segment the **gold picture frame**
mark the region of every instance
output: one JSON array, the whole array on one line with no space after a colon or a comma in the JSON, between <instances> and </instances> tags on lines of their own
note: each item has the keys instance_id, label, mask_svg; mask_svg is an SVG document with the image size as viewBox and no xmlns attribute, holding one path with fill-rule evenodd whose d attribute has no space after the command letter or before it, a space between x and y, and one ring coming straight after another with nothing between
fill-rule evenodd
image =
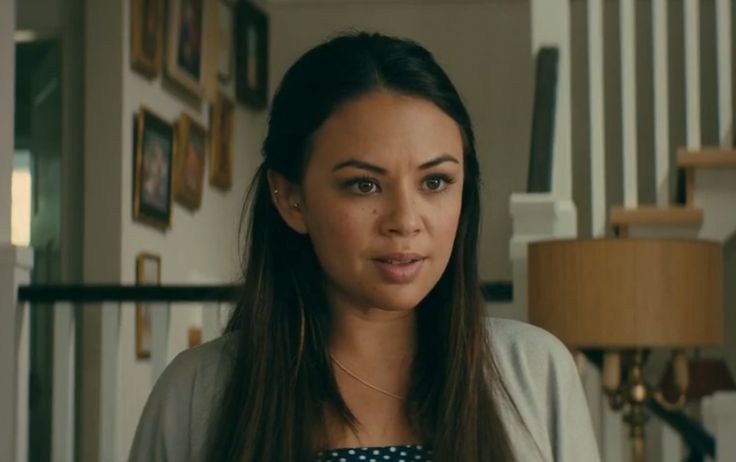
<instances>
[{"instance_id":1,"label":"gold picture frame","mask_svg":"<svg viewBox=\"0 0 736 462\"><path fill-rule=\"evenodd\" d=\"M168 77L185 90L197 97L203 97L204 91L206 66L205 65L208 47L205 41L207 34L207 22L205 16L206 0L168 0L168 29L166 63L166 72Z\"/></svg>"},{"instance_id":2,"label":"gold picture frame","mask_svg":"<svg viewBox=\"0 0 736 462\"><path fill-rule=\"evenodd\" d=\"M133 193L133 219L164 231L171 226L171 214L172 165L174 148L173 126L144 106L141 107L135 117L134 156L135 163Z\"/></svg>"},{"instance_id":3,"label":"gold picture frame","mask_svg":"<svg viewBox=\"0 0 736 462\"><path fill-rule=\"evenodd\" d=\"M175 146L173 182L174 200L188 209L193 211L200 207L202 199L205 168L205 161L207 153L207 130L203 125L195 121L188 114L183 113L176 124L175 131Z\"/></svg>"},{"instance_id":4,"label":"gold picture frame","mask_svg":"<svg viewBox=\"0 0 736 462\"><path fill-rule=\"evenodd\" d=\"M131 0L131 30L130 59L132 68L148 78L155 78L160 72L162 59L163 39L163 22L164 0Z\"/></svg>"},{"instance_id":5,"label":"gold picture frame","mask_svg":"<svg viewBox=\"0 0 736 462\"><path fill-rule=\"evenodd\" d=\"M223 190L229 189L232 184L233 154L233 130L235 107L235 103L230 98L219 92L211 109L210 132L211 133L210 144L209 180L211 185Z\"/></svg>"},{"instance_id":6,"label":"gold picture frame","mask_svg":"<svg viewBox=\"0 0 736 462\"><path fill-rule=\"evenodd\" d=\"M151 304L139 303L136 305L135 322L135 342L136 358L141 359L148 359L151 355L152 334L151 325ZM143 252L137 255L136 260L136 285L160 285L161 279L161 256Z\"/></svg>"}]
</instances>

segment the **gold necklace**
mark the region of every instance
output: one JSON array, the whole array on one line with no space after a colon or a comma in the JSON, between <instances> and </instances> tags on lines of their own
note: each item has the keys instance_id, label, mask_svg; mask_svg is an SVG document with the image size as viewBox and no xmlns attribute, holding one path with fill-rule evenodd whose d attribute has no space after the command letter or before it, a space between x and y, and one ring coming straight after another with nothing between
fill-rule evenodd
<instances>
[{"instance_id":1,"label":"gold necklace","mask_svg":"<svg viewBox=\"0 0 736 462\"><path fill-rule=\"evenodd\" d=\"M361 383L370 388L383 394L398 400L404 400L406 397L385 390L368 382L357 375L345 366L339 361L330 353L330 356L337 366L341 369L346 373Z\"/></svg>"}]
</instances>

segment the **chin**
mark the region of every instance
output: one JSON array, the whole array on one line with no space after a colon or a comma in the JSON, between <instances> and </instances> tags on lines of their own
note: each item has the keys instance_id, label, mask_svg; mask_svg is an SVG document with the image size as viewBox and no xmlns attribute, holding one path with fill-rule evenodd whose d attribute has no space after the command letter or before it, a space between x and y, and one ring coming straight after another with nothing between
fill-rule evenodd
<instances>
[{"instance_id":1,"label":"chin","mask_svg":"<svg viewBox=\"0 0 736 462\"><path fill-rule=\"evenodd\" d=\"M412 288L401 285L385 287L377 288L369 294L367 294L366 300L370 306L378 307L387 311L399 312L400 311L410 311L416 308L429 292L429 290L424 290L417 288Z\"/></svg>"}]
</instances>

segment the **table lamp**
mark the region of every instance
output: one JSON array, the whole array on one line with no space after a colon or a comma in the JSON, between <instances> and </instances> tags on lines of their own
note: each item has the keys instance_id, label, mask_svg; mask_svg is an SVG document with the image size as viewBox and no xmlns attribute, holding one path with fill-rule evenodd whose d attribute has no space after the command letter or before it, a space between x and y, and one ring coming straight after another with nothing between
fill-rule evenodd
<instances>
[{"instance_id":1,"label":"table lamp","mask_svg":"<svg viewBox=\"0 0 736 462\"><path fill-rule=\"evenodd\" d=\"M634 462L644 462L644 428L648 417L644 407L648 399L655 399L667 409L674 410L684 407L689 382L688 361L684 349L718 346L723 342L722 250L719 244L700 240L672 239L574 239L531 243L528 250L528 283L529 321L551 332L567 345L579 349L602 349L604 353L602 383L611 407L615 410L627 409L623 419L629 426ZM661 392L645 382L642 372L646 349L664 348L673 350L673 371L679 397L676 401L668 401Z\"/></svg>"}]
</instances>

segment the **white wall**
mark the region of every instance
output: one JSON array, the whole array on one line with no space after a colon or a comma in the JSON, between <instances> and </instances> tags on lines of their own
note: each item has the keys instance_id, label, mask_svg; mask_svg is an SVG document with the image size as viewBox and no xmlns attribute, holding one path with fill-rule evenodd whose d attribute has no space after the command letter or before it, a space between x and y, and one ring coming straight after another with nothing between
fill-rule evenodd
<instances>
[{"instance_id":1,"label":"white wall","mask_svg":"<svg viewBox=\"0 0 736 462\"><path fill-rule=\"evenodd\" d=\"M14 97L15 65L15 45L14 41L15 21L15 0L0 0L0 245L10 243L11 193L12 162L14 147Z\"/></svg>"},{"instance_id":2,"label":"white wall","mask_svg":"<svg viewBox=\"0 0 736 462\"><path fill-rule=\"evenodd\" d=\"M138 253L145 251L160 255L162 260L162 280L164 284L225 283L237 280L239 260L237 241L237 230L246 187L260 159L260 146L265 126L265 112L255 113L241 106L236 111L235 151L233 188L227 193L211 188L206 179L201 208L193 214L176 204L173 208L171 228L165 233L132 220L133 150L133 117L142 103L170 122L174 122L182 112L186 112L207 126L209 118L208 107L183 96L160 78L149 81L130 69L130 2L126 0L101 0L86 3L86 17L95 19L86 21L85 198L85 281L132 284L135 279L135 260ZM153 383L150 361L135 359L134 306L126 304L121 313L117 427L117 460L125 460L140 413ZM99 375L99 313L88 309L85 318L85 385L92 398L82 409L84 424L82 445L83 460L95 460L95 438L98 426L95 407L94 387ZM198 310L173 308L171 319L170 356L186 347L186 327L200 322ZM233 88L223 88L232 95Z\"/></svg>"},{"instance_id":3,"label":"white wall","mask_svg":"<svg viewBox=\"0 0 736 462\"><path fill-rule=\"evenodd\" d=\"M371 30L413 39L427 47L445 69L463 97L475 128L478 153L485 185L482 193L483 215L480 256L481 279L485 280L512 279L507 247L511 234L511 223L508 210L508 198L511 193L525 191L526 185L533 92L533 62L530 51L529 2L411 2L364 2L284 4L274 3L268 6L271 22L271 80L274 84L298 55L317 44L336 31L350 28Z\"/></svg>"}]
</instances>

